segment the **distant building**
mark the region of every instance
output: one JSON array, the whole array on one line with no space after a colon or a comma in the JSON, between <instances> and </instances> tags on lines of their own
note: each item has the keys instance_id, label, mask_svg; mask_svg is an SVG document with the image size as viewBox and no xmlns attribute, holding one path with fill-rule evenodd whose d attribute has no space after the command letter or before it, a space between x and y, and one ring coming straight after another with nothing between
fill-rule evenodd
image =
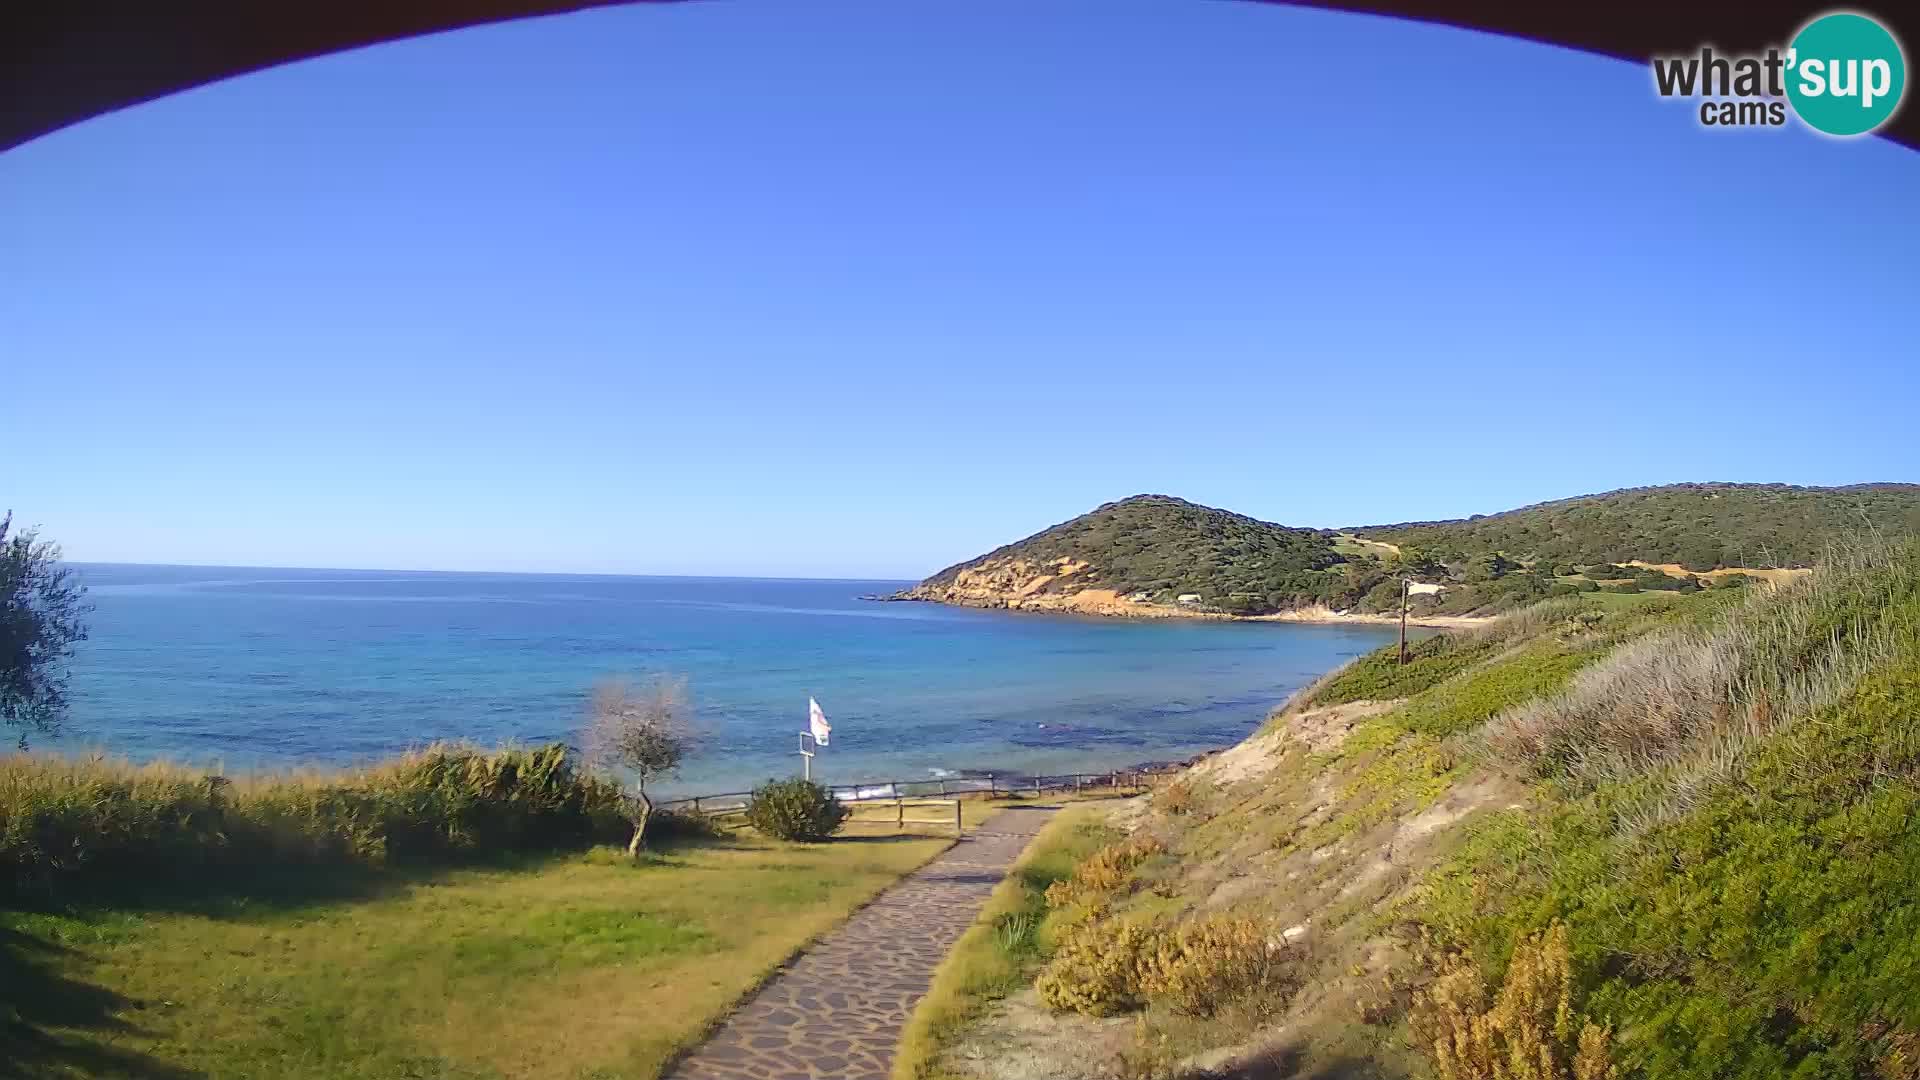
<instances>
[{"instance_id":1,"label":"distant building","mask_svg":"<svg viewBox=\"0 0 1920 1080\"><path fill-rule=\"evenodd\" d=\"M1195 605L1200 603L1202 599L1201 594L1180 594L1176 599L1178 604L1187 605Z\"/></svg>"},{"instance_id":2,"label":"distant building","mask_svg":"<svg viewBox=\"0 0 1920 1080\"><path fill-rule=\"evenodd\" d=\"M1150 593L1143 591L1130 594L1126 599L1129 603L1147 603L1150 599Z\"/></svg>"}]
</instances>

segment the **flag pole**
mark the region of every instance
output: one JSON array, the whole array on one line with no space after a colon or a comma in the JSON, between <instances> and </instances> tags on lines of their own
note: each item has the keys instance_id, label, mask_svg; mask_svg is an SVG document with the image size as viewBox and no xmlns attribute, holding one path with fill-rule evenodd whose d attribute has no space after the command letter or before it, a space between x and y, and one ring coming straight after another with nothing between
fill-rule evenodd
<instances>
[{"instance_id":1,"label":"flag pole","mask_svg":"<svg viewBox=\"0 0 1920 1080\"><path fill-rule=\"evenodd\" d=\"M1401 580L1402 588L1402 607L1399 624L1399 647L1398 662L1402 667L1408 663L1406 636L1408 608L1409 579L1404 576Z\"/></svg>"},{"instance_id":2,"label":"flag pole","mask_svg":"<svg viewBox=\"0 0 1920 1080\"><path fill-rule=\"evenodd\" d=\"M799 751L803 758L803 779L811 781L811 761L816 752L826 744L831 730L824 713L820 708L817 701L810 695L808 701L808 727L800 732L800 740ZM808 748L808 739L811 739L812 749Z\"/></svg>"}]
</instances>

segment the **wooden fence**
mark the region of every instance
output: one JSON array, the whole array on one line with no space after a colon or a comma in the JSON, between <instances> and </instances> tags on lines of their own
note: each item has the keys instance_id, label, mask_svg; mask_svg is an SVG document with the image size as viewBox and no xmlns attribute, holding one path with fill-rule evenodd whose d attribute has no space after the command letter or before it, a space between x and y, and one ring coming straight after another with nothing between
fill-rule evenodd
<instances>
[{"instance_id":1,"label":"wooden fence","mask_svg":"<svg viewBox=\"0 0 1920 1080\"><path fill-rule=\"evenodd\" d=\"M964 832L963 802L960 798L938 799L913 799L901 797L890 799L844 800L852 811L842 826L873 825L892 826L895 831L904 832L909 825L932 826L941 829L951 828L956 838ZM744 805L716 809L704 808L699 811L711 821L724 828L744 827L747 810ZM860 811L869 808L892 812L878 815L863 815ZM931 816L907 816L910 809L931 811ZM684 809L692 799L675 805L675 809Z\"/></svg>"},{"instance_id":2,"label":"wooden fence","mask_svg":"<svg viewBox=\"0 0 1920 1080\"><path fill-rule=\"evenodd\" d=\"M1038 797L1050 794L1144 790L1153 788L1179 774L1176 768L1004 777L993 775L925 780L888 780L826 786L837 799L857 809L849 823L876 823L887 819L858 816L857 808L877 804L893 808L893 824L903 831L907 824L951 825L958 834L962 829L961 801L970 798ZM752 792L720 792L660 801L659 808L701 814L727 826L743 820ZM942 807L937 818L907 817L907 808Z\"/></svg>"}]
</instances>

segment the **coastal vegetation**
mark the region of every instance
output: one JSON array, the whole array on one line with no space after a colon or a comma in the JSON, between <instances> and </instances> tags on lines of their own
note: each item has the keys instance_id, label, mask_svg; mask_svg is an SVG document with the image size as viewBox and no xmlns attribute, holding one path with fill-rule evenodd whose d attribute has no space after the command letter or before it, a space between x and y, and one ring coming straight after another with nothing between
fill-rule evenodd
<instances>
[{"instance_id":1,"label":"coastal vegetation","mask_svg":"<svg viewBox=\"0 0 1920 1080\"><path fill-rule=\"evenodd\" d=\"M1073 878L1081 862L1121 835L1084 807L1061 812L1032 841L932 977L931 984L904 1031L893 1069L894 1080L931 1080L944 1074L939 1060L953 1038L994 1003L1023 988L1062 930L1063 920L1050 909L1047 898L1050 890Z\"/></svg>"},{"instance_id":2,"label":"coastal vegetation","mask_svg":"<svg viewBox=\"0 0 1920 1080\"><path fill-rule=\"evenodd\" d=\"M1058 1078L1315 1075L1557 1080L1780 1077L1919 1080L1920 747L1907 720L1920 706L1920 541L1887 519L1863 535L1829 535L1817 564L1787 575L1653 564L1671 551L1633 548L1550 558L1541 546L1463 553L1433 533L1286 531L1261 553L1325 564L1278 570L1346 581L1363 609L1403 575L1450 582L1438 604L1507 613L1483 625L1364 656L1300 692L1257 734L1125 809L1064 814L1041 835L940 970L901 1044L898 1080L994 1076L998 1060ZM651 1077L786 956L945 845L929 837L827 842L846 809L802 780L764 785L736 834L660 809L630 781L670 775L693 733L682 689L663 683L602 690L585 759L561 745L495 750L437 745L365 769L235 779L170 765L15 754L0 763L0 1057L17 1076ZM1166 519L1181 553L1259 580L1257 521L1177 506ZM1030 551L1078 589L1103 588L1092 538L1117 536L1083 527L1070 554ZM1131 553L1130 574L1157 558L1151 537ZM1126 509L1151 518L1169 510L1156 496Z\"/></svg>"},{"instance_id":3,"label":"coastal vegetation","mask_svg":"<svg viewBox=\"0 0 1920 1080\"><path fill-rule=\"evenodd\" d=\"M1540 602L1482 628L1422 640L1404 667L1389 648L1328 675L1278 711L1266 729L1109 822L1123 837L1087 857L1047 897L1076 929L1042 939L1001 1006L949 1027L922 1075L994 1076L956 1048L984 1045L1053 1076L1330 1076L1556 1080L1920 1076L1920 869L1920 748L1909 721L1920 704L1920 542L1881 535L1838 546L1811 573L1776 586L1661 594L1627 606L1593 593ZM1191 954L1214 958L1190 973L1179 966Z\"/></svg>"},{"instance_id":4,"label":"coastal vegetation","mask_svg":"<svg viewBox=\"0 0 1920 1080\"><path fill-rule=\"evenodd\" d=\"M633 792L626 804L632 824L627 853L635 858L644 846L654 806L647 784L673 776L694 744L694 727L684 679L658 675L642 687L633 687L623 680L608 680L596 687L589 710L585 739L588 759L601 768L620 771L634 780Z\"/></svg>"},{"instance_id":5,"label":"coastal vegetation","mask_svg":"<svg viewBox=\"0 0 1920 1080\"><path fill-rule=\"evenodd\" d=\"M237 1080L490 1080L563 1077L638 1080L653 1077L795 951L951 842L911 836L808 845L784 844L744 830L727 838L657 838L637 862L627 857L623 843L546 853L362 865L274 864L201 882L142 883L61 902L0 907L0 1075L28 1078L233 1078Z\"/></svg>"},{"instance_id":6,"label":"coastal vegetation","mask_svg":"<svg viewBox=\"0 0 1920 1080\"><path fill-rule=\"evenodd\" d=\"M1498 614L1551 598L1590 593L1690 592L1792 577L1819 559L1835 538L1859 529L1894 536L1920 534L1920 485L1880 484L1825 489L1761 484L1680 484L1586 496L1468 519L1331 530L1291 528L1157 494L1120 500L941 572L901 594L903 598L992 607L1114 615L1263 615L1307 608L1364 614L1399 611L1402 579L1444 586L1411 598L1418 616Z\"/></svg>"},{"instance_id":7,"label":"coastal vegetation","mask_svg":"<svg viewBox=\"0 0 1920 1080\"><path fill-rule=\"evenodd\" d=\"M652 811L645 851L631 855L634 810L620 785L558 745L501 751L439 745L362 769L227 780L185 767L21 754L0 758L0 1051L5 1076L352 1078L652 1077L786 957L952 841L896 831L832 843L792 843L749 828L724 832L667 808ZM969 825L986 807L967 806Z\"/></svg>"},{"instance_id":8,"label":"coastal vegetation","mask_svg":"<svg viewBox=\"0 0 1920 1080\"><path fill-rule=\"evenodd\" d=\"M1484 552L1503 552L1512 557L1558 564L1627 563L1675 564L1694 573L1729 567L1805 567L1822 558L1836 536L1862 530L1896 534L1920 533L1920 485L1884 483L1825 488L1775 484L1681 484L1629 489L1552 501L1500 513L1450 521L1414 522L1352 529L1353 533L1379 542L1415 546L1438 558L1466 558Z\"/></svg>"},{"instance_id":9,"label":"coastal vegetation","mask_svg":"<svg viewBox=\"0 0 1920 1080\"><path fill-rule=\"evenodd\" d=\"M363 769L235 779L165 763L140 765L103 759L19 754L0 758L0 883L12 898L61 897L128 882L195 881L265 865L373 866L406 859L456 860L515 852L542 852L625 840L628 816L619 784L583 768L563 744L491 751L456 745L433 746Z\"/></svg>"},{"instance_id":10,"label":"coastal vegetation","mask_svg":"<svg viewBox=\"0 0 1920 1080\"><path fill-rule=\"evenodd\" d=\"M791 778L783 780L770 780L756 787L751 794L745 815L746 821L764 835L797 842L817 842L825 840L838 831L851 814L849 806L834 797L826 787L806 779Z\"/></svg>"},{"instance_id":11,"label":"coastal vegetation","mask_svg":"<svg viewBox=\"0 0 1920 1080\"><path fill-rule=\"evenodd\" d=\"M85 590L62 560L59 547L30 529L14 530L11 511L0 516L0 725L10 729L23 748L31 735L56 731L68 705L66 663L77 643L87 639Z\"/></svg>"},{"instance_id":12,"label":"coastal vegetation","mask_svg":"<svg viewBox=\"0 0 1920 1080\"><path fill-rule=\"evenodd\" d=\"M933 575L921 587L930 591L954 584L977 567L1015 560L1056 571L1048 583L1062 589L1096 586L1123 594L1143 593L1167 601L1193 591L1216 597L1238 595L1259 598L1262 604L1304 601L1318 596L1324 586L1320 573L1342 562L1325 535L1311 530L1289 528L1167 496L1141 495L1105 505L1039 533ZM1062 567L1085 567L1084 572L1058 573Z\"/></svg>"}]
</instances>

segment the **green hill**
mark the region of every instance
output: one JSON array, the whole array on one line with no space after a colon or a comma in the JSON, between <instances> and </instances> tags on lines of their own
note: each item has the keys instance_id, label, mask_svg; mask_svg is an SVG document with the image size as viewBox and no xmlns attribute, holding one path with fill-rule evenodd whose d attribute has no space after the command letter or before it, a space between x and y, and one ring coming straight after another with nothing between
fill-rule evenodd
<instances>
[{"instance_id":1,"label":"green hill","mask_svg":"<svg viewBox=\"0 0 1920 1080\"><path fill-rule=\"evenodd\" d=\"M1200 595L1207 606L1236 611L1267 611L1325 600L1346 559L1335 551L1330 532L1291 528L1168 496L1148 494L1105 504L1090 512L937 573L908 593L909 597L988 606L1071 607L1078 594L1134 596L1165 604L1188 594Z\"/></svg>"},{"instance_id":2,"label":"green hill","mask_svg":"<svg viewBox=\"0 0 1920 1080\"><path fill-rule=\"evenodd\" d=\"M1019 1075L1084 1080L1113 1076L1433 1080L1915 1080L1920 1070L1920 747L1911 718L1920 707L1920 546L1912 541L1861 540L1782 588L1546 601L1471 631L1423 639L1403 666L1391 646L1328 675L1276 713L1264 731L1181 774L1144 802L1059 821L1036 841L1024 908L970 931L976 953L938 972L895 1080L1011 1077L977 1061L1020 1063Z\"/></svg>"},{"instance_id":3,"label":"green hill","mask_svg":"<svg viewBox=\"0 0 1920 1080\"><path fill-rule=\"evenodd\" d=\"M1696 572L1725 567L1806 567L1818 560L1836 535L1868 527L1903 534L1920 532L1920 485L1885 483L1822 488L1774 484L1697 483L1627 489L1542 503L1496 514L1449 521L1413 522L1352 529L1354 534L1373 540L1418 548L1439 558L1464 558L1497 550L1519 560L1580 564L1629 562L1674 563Z\"/></svg>"},{"instance_id":4,"label":"green hill","mask_svg":"<svg viewBox=\"0 0 1920 1080\"><path fill-rule=\"evenodd\" d=\"M1364 527L1343 532L1289 527L1163 495L1141 495L1121 500L937 573L901 597L966 605L1127 615L1193 611L1253 615L1317 605L1365 613L1397 610L1402 576L1447 585L1444 594L1419 597L1414 610L1423 615L1485 615L1580 592L1687 592L1746 580L1726 570L1800 568L1812 565L1835 539L1858 532L1920 535L1920 484L1868 484L1834 488L1708 483L1639 488L1553 501L1489 516Z\"/></svg>"}]
</instances>

